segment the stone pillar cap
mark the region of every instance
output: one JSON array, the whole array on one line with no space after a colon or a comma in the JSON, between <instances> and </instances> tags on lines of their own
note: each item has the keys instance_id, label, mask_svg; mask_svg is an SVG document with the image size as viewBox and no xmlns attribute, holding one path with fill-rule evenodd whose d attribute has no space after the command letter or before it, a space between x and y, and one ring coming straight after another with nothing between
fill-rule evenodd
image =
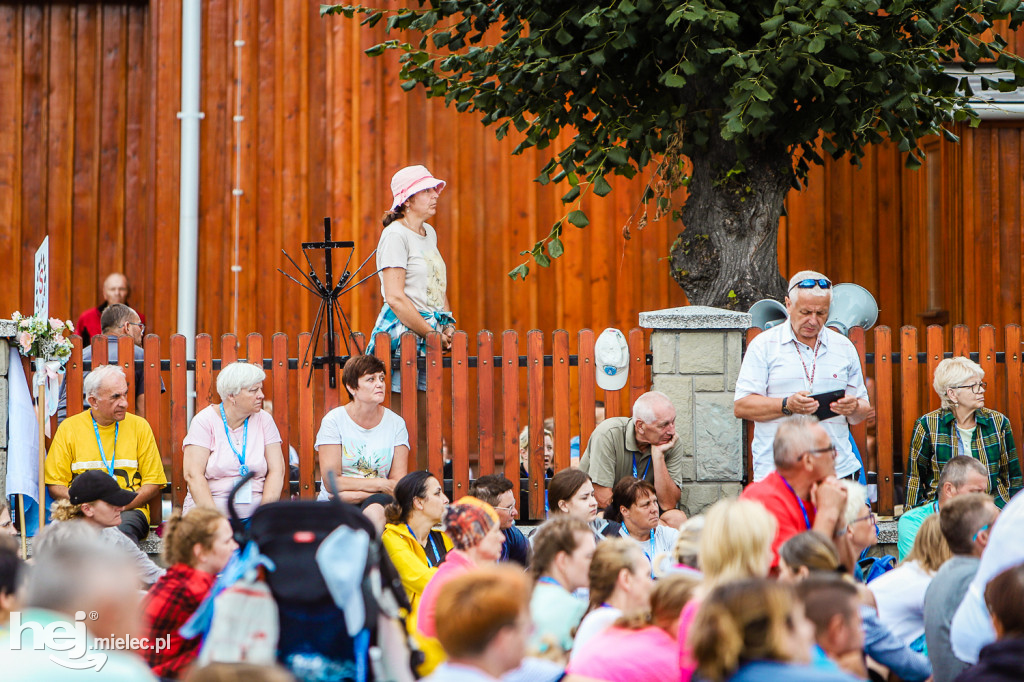
<instances>
[{"instance_id":1,"label":"stone pillar cap","mask_svg":"<svg viewBox=\"0 0 1024 682\"><path fill-rule=\"evenodd\" d=\"M652 329L693 330L746 330L752 326L752 316L746 312L740 312L706 306L685 306L654 311L640 312L639 323L641 327Z\"/></svg>"}]
</instances>

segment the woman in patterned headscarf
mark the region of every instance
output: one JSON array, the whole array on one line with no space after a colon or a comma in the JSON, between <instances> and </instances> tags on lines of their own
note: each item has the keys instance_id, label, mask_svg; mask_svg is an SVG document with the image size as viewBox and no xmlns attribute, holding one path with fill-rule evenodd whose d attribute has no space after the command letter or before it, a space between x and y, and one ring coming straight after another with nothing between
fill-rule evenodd
<instances>
[{"instance_id":1,"label":"woman in patterned headscarf","mask_svg":"<svg viewBox=\"0 0 1024 682\"><path fill-rule=\"evenodd\" d=\"M421 646L427 655L426 661L420 669L421 675L427 675L443 658L443 653L439 656L432 655L432 651L441 650L436 638L435 607L439 593L446 583L480 565L496 562L500 557L504 538L497 513L492 506L472 496L465 496L448 507L444 517L445 531L454 546L425 588L419 603L416 628Z\"/></svg>"}]
</instances>

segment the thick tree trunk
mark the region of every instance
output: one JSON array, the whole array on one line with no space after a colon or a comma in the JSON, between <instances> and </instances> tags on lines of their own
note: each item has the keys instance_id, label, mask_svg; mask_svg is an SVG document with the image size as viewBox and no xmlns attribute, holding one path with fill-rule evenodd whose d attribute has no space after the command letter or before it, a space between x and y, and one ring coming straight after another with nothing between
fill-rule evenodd
<instances>
[{"instance_id":1,"label":"thick tree trunk","mask_svg":"<svg viewBox=\"0 0 1024 682\"><path fill-rule=\"evenodd\" d=\"M684 229L671 247L670 273L684 290L691 304L712 306L744 311L761 298L781 299L785 294L785 281L779 274L777 251L778 226L784 199L792 183L792 160L785 150L771 149L757 150L743 161L744 172L729 174L737 163L732 145L719 139L702 158L694 158L688 198L682 212Z\"/></svg>"}]
</instances>

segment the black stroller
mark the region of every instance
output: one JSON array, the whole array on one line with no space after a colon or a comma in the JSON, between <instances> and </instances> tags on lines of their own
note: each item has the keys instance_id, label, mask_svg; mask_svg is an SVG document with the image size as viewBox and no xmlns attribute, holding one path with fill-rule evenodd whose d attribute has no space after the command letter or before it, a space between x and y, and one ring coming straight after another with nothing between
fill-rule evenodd
<instances>
[{"instance_id":1,"label":"black stroller","mask_svg":"<svg viewBox=\"0 0 1024 682\"><path fill-rule=\"evenodd\" d=\"M235 511L233 495L250 478L251 474L238 483L229 500L229 510L236 539L241 547L253 541L262 554L274 562L276 569L267 572L265 578L278 608L280 629L277 660L301 681L340 680L383 682L411 679L422 655L408 637L401 614L409 611L409 603L397 571L384 551L371 522L353 505L342 502L337 494L333 503L309 500L275 502L257 508L246 527ZM355 638L348 635L344 611L336 605L316 560L317 549L328 536L342 526L365 532L369 537L361 583L366 627ZM330 475L331 489L335 482Z\"/></svg>"}]
</instances>

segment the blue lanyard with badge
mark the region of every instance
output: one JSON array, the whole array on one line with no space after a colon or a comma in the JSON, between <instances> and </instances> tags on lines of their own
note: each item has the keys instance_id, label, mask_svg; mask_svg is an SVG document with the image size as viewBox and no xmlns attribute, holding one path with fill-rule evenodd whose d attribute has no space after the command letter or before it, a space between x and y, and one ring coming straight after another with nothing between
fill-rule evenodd
<instances>
[{"instance_id":1,"label":"blue lanyard with badge","mask_svg":"<svg viewBox=\"0 0 1024 682\"><path fill-rule=\"evenodd\" d=\"M650 468L651 459L648 460L645 466L643 476L638 478L638 470L637 464L636 455L637 454L633 453L632 458L632 470L633 478L637 478L645 480Z\"/></svg>"},{"instance_id":2,"label":"blue lanyard with badge","mask_svg":"<svg viewBox=\"0 0 1024 682\"><path fill-rule=\"evenodd\" d=\"M809 531L812 527L806 507L803 500L795 492L795 491L786 479L780 476L784 484L793 495L797 502L802 513L805 524Z\"/></svg>"},{"instance_id":3,"label":"blue lanyard with badge","mask_svg":"<svg viewBox=\"0 0 1024 682\"><path fill-rule=\"evenodd\" d=\"M428 538L434 557L434 561L432 562L429 555L425 554L428 566L432 568L438 566L441 562L441 555L435 543L433 534L428 531ZM411 528L409 524L406 524L407 529L414 539L418 541L418 540L414 532Z\"/></svg>"},{"instance_id":4,"label":"blue lanyard with badge","mask_svg":"<svg viewBox=\"0 0 1024 682\"><path fill-rule=\"evenodd\" d=\"M249 417L246 417L243 424L243 434L242 449L239 453L234 444L228 424L225 409L222 402L220 406L220 411L227 441L232 451L239 461L239 477L243 478L249 474L249 468L245 462L245 456L247 448L247 442ZM252 502L252 480L248 480L245 485L241 487L235 495L235 502L248 504Z\"/></svg>"},{"instance_id":5,"label":"blue lanyard with badge","mask_svg":"<svg viewBox=\"0 0 1024 682\"><path fill-rule=\"evenodd\" d=\"M656 555L655 533L654 529L651 529L647 542L648 550L643 550L643 544L644 544L632 537L624 522L621 527L621 529L625 534L628 537L641 544L641 551L648 560L652 570L651 574L654 578L654 559Z\"/></svg>"},{"instance_id":6,"label":"blue lanyard with badge","mask_svg":"<svg viewBox=\"0 0 1024 682\"><path fill-rule=\"evenodd\" d=\"M119 422L114 422L115 429L114 432L114 443L112 455L109 464L106 458L104 449L102 443L97 423L90 410L90 415L92 422L101 460L109 475L114 478L114 470L116 455L116 449L119 426Z\"/></svg>"}]
</instances>

